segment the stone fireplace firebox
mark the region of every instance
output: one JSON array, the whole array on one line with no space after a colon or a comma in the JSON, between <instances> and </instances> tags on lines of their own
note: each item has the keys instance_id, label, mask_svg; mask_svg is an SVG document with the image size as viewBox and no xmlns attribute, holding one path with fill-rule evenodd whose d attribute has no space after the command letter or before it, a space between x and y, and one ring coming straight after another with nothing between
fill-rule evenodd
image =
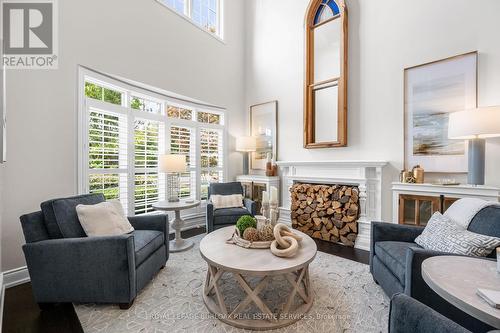
<instances>
[{"instance_id":1,"label":"stone fireplace firebox","mask_svg":"<svg viewBox=\"0 0 500 333\"><path fill-rule=\"evenodd\" d=\"M296 184L305 184L329 186L333 188L337 186L355 189L358 202L354 204L358 207L357 218L357 225L349 224L347 220L354 216L352 210L350 215L345 211L347 217L342 216L343 221L342 225L336 221L340 227L339 231L343 228L345 244L352 245L347 241L354 242L355 247L369 251L370 243L370 237L371 221L381 221L382 197L382 183L383 169L387 162L381 161L304 161L300 162L286 161L277 162L280 169L283 184L280 211L280 222L292 225L292 219L292 193L292 187ZM330 242L335 231L327 230L326 226L330 226L326 220L316 220L317 223L326 223L325 230L322 224L320 229L312 232L320 231L313 236L327 237L326 229L330 235ZM348 238L347 234L356 234L357 228L357 238L353 235ZM333 218L338 211L333 210ZM306 220L307 215L300 219ZM341 207L343 213L345 205ZM298 216L295 217L299 223ZM304 220L303 226L307 224ZM314 218L311 223L315 223ZM346 231L347 227L350 231ZM339 240L341 241L339 232Z\"/></svg>"}]
</instances>

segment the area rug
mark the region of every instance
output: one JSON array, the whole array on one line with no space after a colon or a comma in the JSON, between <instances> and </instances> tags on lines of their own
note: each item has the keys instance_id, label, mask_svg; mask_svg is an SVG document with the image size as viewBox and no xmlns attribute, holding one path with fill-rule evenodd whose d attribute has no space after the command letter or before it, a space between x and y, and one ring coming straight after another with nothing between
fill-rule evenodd
<instances>
[{"instance_id":1,"label":"area rug","mask_svg":"<svg viewBox=\"0 0 500 333\"><path fill-rule=\"evenodd\" d=\"M203 235L192 238L196 241L194 248L185 252L171 254L166 266L137 297L133 306L128 310L120 310L117 305L75 304L77 314L85 332L133 333L210 332L249 332L228 325L213 317L205 307L202 296L207 267L200 255L198 246ZM310 265L310 276L315 295L313 306L305 318L287 327L271 331L276 332L387 332L389 301L379 286L374 283L369 272L369 266L319 251L316 258ZM243 297L243 293L232 278L231 274L224 275L221 287L231 289L224 295L230 295L226 301L230 306L232 298ZM278 278L272 285L271 290L263 290L263 299L272 298L274 293L286 292L286 283Z\"/></svg>"}]
</instances>

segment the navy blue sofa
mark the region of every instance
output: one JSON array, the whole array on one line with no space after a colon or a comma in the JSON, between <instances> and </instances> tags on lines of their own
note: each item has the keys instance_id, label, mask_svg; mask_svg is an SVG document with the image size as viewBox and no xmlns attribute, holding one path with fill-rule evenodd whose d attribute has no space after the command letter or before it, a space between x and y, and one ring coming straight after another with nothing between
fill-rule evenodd
<instances>
[{"instance_id":1,"label":"navy blue sofa","mask_svg":"<svg viewBox=\"0 0 500 333\"><path fill-rule=\"evenodd\" d=\"M254 216L257 214L255 201L245 198L244 201L244 207L238 208L214 209L213 205L210 201L210 196L214 194L217 195L226 195L239 194L243 195L243 188L240 182L231 182L229 183L210 183L208 190L208 200L206 210L206 221L207 233L209 233L220 228L226 227L231 225L235 225L239 218L244 215L249 215Z\"/></svg>"},{"instance_id":2,"label":"navy blue sofa","mask_svg":"<svg viewBox=\"0 0 500 333\"><path fill-rule=\"evenodd\" d=\"M418 300L464 327L474 332L486 332L494 328L480 321L460 310L443 299L432 290L423 279L421 273L422 262L429 257L441 255L449 255L449 253L425 250L414 242L416 238L423 231L424 227L419 227L385 223L373 222L371 228L370 270L374 279L382 288L389 297L397 293L403 293ZM483 209L474 217L469 226L468 230L477 233L496 237L500 237L500 206L490 206ZM495 252L489 256L495 259Z\"/></svg>"},{"instance_id":3,"label":"navy blue sofa","mask_svg":"<svg viewBox=\"0 0 500 333\"><path fill-rule=\"evenodd\" d=\"M471 333L471 332L425 305L410 297L399 293L392 297L390 305L389 326L388 333L429 333L433 332L446 333Z\"/></svg>"},{"instance_id":4,"label":"navy blue sofa","mask_svg":"<svg viewBox=\"0 0 500 333\"><path fill-rule=\"evenodd\" d=\"M169 244L168 240L169 230L167 215L153 215L130 217L129 220L136 231L124 235L100 237L87 237L79 222L75 208L79 204L95 204L105 200L102 194L88 194L69 198L49 200L41 204L41 210L20 217L26 243L23 247L35 300L43 310L54 303L67 302L90 303L118 303L123 310L129 308L138 293L166 263L169 255Z\"/></svg>"}]
</instances>

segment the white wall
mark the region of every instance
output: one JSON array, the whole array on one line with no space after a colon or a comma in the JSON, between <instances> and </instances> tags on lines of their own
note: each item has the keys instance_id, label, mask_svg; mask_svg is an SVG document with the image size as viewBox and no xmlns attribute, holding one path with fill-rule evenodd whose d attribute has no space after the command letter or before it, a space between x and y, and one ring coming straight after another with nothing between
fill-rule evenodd
<instances>
[{"instance_id":1,"label":"white wall","mask_svg":"<svg viewBox=\"0 0 500 333\"><path fill-rule=\"evenodd\" d=\"M391 216L390 182L397 180L398 173L403 167L403 68L475 50L479 51L479 105L500 105L500 46L498 34L500 30L500 1L494 0L475 1L471 0L424 0L417 2L406 0L346 0L349 19L348 148L309 150L303 149L303 127L304 25L305 11L309 0L254 0L246 2L247 26L246 106L269 100L279 100L279 129L278 160L321 160L364 159L387 160L391 165L386 169L390 175L384 180L383 209L383 218L389 220ZM500 139L488 140L487 153L486 183L499 186L498 167L500 163Z\"/></svg>"},{"instance_id":2,"label":"white wall","mask_svg":"<svg viewBox=\"0 0 500 333\"><path fill-rule=\"evenodd\" d=\"M50 71L43 70L9 71L7 76L8 144L9 155L4 174L4 202L2 244L3 250L2 271L25 265L21 247L24 242L18 216L38 209L40 202L47 199L75 194L77 190L77 65L82 64L96 69L218 105L227 107L229 131L231 138L242 131L244 111L244 63L243 0L225 0L225 45L170 11L153 0L88 0L84 1L59 1L59 69ZM233 153L230 157L230 178L241 170L241 156ZM232 138L228 149L233 150L234 140Z\"/></svg>"}]
</instances>

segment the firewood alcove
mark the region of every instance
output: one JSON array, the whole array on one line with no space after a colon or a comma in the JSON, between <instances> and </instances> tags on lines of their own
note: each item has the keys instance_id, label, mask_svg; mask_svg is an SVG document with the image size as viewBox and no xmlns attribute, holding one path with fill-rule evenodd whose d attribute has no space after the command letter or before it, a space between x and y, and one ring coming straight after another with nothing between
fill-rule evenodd
<instances>
[{"instance_id":1,"label":"firewood alcove","mask_svg":"<svg viewBox=\"0 0 500 333\"><path fill-rule=\"evenodd\" d=\"M297 183L290 188L291 196L291 219L293 227L311 236L311 237L333 242L339 242L348 246L354 246L358 231L357 221L359 213L359 190L357 186L339 185L328 185Z\"/></svg>"}]
</instances>

